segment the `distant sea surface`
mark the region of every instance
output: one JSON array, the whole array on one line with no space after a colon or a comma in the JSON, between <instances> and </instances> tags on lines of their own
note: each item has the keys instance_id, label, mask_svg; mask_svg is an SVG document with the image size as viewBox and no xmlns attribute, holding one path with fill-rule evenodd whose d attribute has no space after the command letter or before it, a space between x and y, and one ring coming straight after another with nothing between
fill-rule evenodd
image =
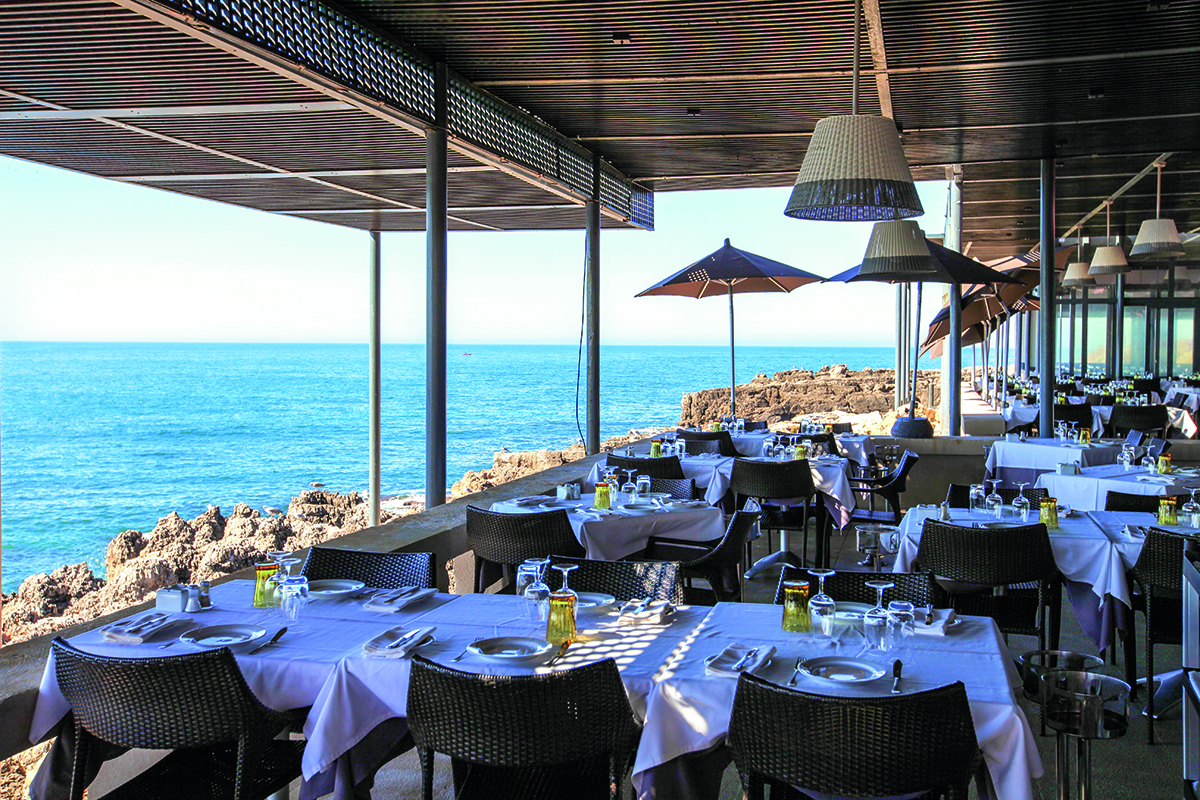
<instances>
[{"instance_id":1,"label":"distant sea surface","mask_svg":"<svg viewBox=\"0 0 1200 800\"><path fill-rule=\"evenodd\" d=\"M228 512L236 502L283 507L314 480L335 492L368 489L368 366L366 345L74 343L3 343L0 348L0 428L4 591L13 591L26 576L86 560L101 573L106 545L117 532L131 528L147 532L171 510L191 519L213 503ZM562 449L577 440L575 345L455 345L448 355L448 486L468 471L489 467L496 450ZM601 438L643 427L675 425L683 393L729 385L728 348L604 346L601 367ZM384 496L420 492L424 484L424 345L383 345L382 474ZM746 347L737 348L738 382L747 382L757 373L844 363L852 369L892 367L891 347ZM587 399L580 387L578 424L583 425Z\"/></svg>"}]
</instances>

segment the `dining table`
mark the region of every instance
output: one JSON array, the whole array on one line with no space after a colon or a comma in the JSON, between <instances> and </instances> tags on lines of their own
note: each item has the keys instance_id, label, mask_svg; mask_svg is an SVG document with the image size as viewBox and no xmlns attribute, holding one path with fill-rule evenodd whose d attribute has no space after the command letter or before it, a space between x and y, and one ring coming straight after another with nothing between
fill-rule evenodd
<instances>
[{"instance_id":1,"label":"dining table","mask_svg":"<svg viewBox=\"0 0 1200 800\"><path fill-rule=\"evenodd\" d=\"M871 457L876 451L874 439L868 434L840 433L834 435L839 453L859 466L867 466ZM756 431L745 433L730 433L736 450L744 456L761 456L764 442L779 435L787 436L798 441L806 436L802 433L787 433L779 434L769 431Z\"/></svg>"},{"instance_id":2,"label":"dining table","mask_svg":"<svg viewBox=\"0 0 1200 800\"><path fill-rule=\"evenodd\" d=\"M1000 480L1005 486L1015 486L1020 482L1034 483L1041 474L1057 470L1060 463L1072 463L1085 467L1116 463L1121 451L1121 442L1095 442L1084 445L1060 441L1055 438L1032 438L1024 441L997 440L990 448L985 463L985 472L988 478Z\"/></svg>"},{"instance_id":3,"label":"dining table","mask_svg":"<svg viewBox=\"0 0 1200 800\"><path fill-rule=\"evenodd\" d=\"M519 498L493 503L489 510L502 513L535 513L558 509L566 510L571 527L589 559L615 561L645 550L651 537L667 537L689 541L706 542L720 539L725 533L724 516L720 509L700 501L682 502L643 503L648 509L631 509L623 507L620 500L614 501L611 509L595 509L595 493L586 493L577 501L549 498Z\"/></svg>"},{"instance_id":4,"label":"dining table","mask_svg":"<svg viewBox=\"0 0 1200 800\"><path fill-rule=\"evenodd\" d=\"M91 653L139 658L197 651L199 646L175 640L181 631L195 626L241 623L273 631L286 624L287 632L278 642L251 653L265 638L229 647L254 694L275 710L305 709L302 799L331 792L339 800L349 800L362 776L370 776L393 755L389 749L406 728L407 702L412 651L466 672L489 675L546 673L608 658L615 660L634 710L645 723L632 774L639 800L667 797L715 798L720 785L674 784L681 763L695 764L722 745L736 688L735 677L707 674L704 659L736 644L775 648L773 659L756 667L756 674L785 684L798 658L836 653L873 659L890 674L890 657L905 660L903 692L914 692L959 680L964 681L993 794L1001 800L1031 800L1033 779L1042 773L1030 728L1011 691L1019 682L1002 638L991 619L967 617L943 636L914 636L904 640L899 651L885 656L863 652L861 633L850 629L835 645L814 635L782 631L780 605L724 603L714 607L680 606L640 624L624 624L616 604L579 612L577 640L552 667L547 664L555 649L520 663L471 651L469 646L495 637L544 637L544 625L530 601L507 594L429 595L394 612L368 611L363 598L350 595L307 603L296 620L285 622L277 610L253 608L253 582L236 580L213 587L214 608L203 612L174 614L173 626L136 644L106 642L98 628L71 638L72 645ZM60 725L70 709L57 686L53 654L47 660L28 737L36 742ZM890 680L850 685L805 676L796 687L805 691L846 696L890 696ZM401 656L368 655L363 645L386 632L394 636L413 629L430 633L425 643ZM62 786L42 779L42 771L70 770L70 752L58 747L44 764L31 794L35 800L65 797Z\"/></svg>"},{"instance_id":5,"label":"dining table","mask_svg":"<svg viewBox=\"0 0 1200 800\"><path fill-rule=\"evenodd\" d=\"M1131 465L1128 469L1119 464L1083 467L1079 474L1061 474L1050 472L1041 474L1033 485L1037 488L1043 488L1061 504L1077 510L1089 511L1105 509L1107 493L1113 491L1129 494L1148 495L1186 494L1191 489L1200 487L1200 473L1194 470L1176 471L1168 475L1157 474L1144 467Z\"/></svg>"}]
</instances>

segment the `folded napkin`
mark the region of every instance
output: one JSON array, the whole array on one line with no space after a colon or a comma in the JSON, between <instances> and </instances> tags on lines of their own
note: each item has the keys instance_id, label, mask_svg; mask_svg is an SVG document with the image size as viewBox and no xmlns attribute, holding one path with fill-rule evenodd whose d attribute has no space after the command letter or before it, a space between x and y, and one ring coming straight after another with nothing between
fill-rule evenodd
<instances>
[{"instance_id":1,"label":"folded napkin","mask_svg":"<svg viewBox=\"0 0 1200 800\"><path fill-rule=\"evenodd\" d=\"M622 606L617 622L618 625L632 626L637 625L661 625L675 609L669 602L662 600L652 601L643 608L642 607L644 600L635 599L629 601ZM639 608L643 609L636 613L632 613Z\"/></svg>"},{"instance_id":2,"label":"folded napkin","mask_svg":"<svg viewBox=\"0 0 1200 800\"><path fill-rule=\"evenodd\" d=\"M914 622L914 630L917 635L944 636L956 617L954 609L932 609L932 615L926 619L924 610L918 610L915 615L918 619Z\"/></svg>"},{"instance_id":3,"label":"folded napkin","mask_svg":"<svg viewBox=\"0 0 1200 800\"><path fill-rule=\"evenodd\" d=\"M99 633L109 642L126 644L140 644L153 636L167 626L179 621L181 617L160 612L150 612L118 621L102 628Z\"/></svg>"},{"instance_id":4,"label":"folded napkin","mask_svg":"<svg viewBox=\"0 0 1200 800\"><path fill-rule=\"evenodd\" d=\"M395 612L400 610L412 603L422 600L435 594L437 590L433 588L414 590L414 587L407 587L402 589L382 592L375 595L362 606L365 610L381 612Z\"/></svg>"},{"instance_id":5,"label":"folded napkin","mask_svg":"<svg viewBox=\"0 0 1200 800\"><path fill-rule=\"evenodd\" d=\"M1136 477L1137 481L1153 483L1163 485L1168 485L1174 483L1174 479L1167 476L1143 474Z\"/></svg>"},{"instance_id":6,"label":"folded napkin","mask_svg":"<svg viewBox=\"0 0 1200 800\"><path fill-rule=\"evenodd\" d=\"M553 498L544 495L542 496L537 496L517 498L509 501L511 503L520 507L528 507L537 506Z\"/></svg>"},{"instance_id":7,"label":"folded napkin","mask_svg":"<svg viewBox=\"0 0 1200 800\"><path fill-rule=\"evenodd\" d=\"M408 656L421 646L432 640L432 634L436 629L433 625L407 630L398 627L388 630L363 645L362 656L370 658L403 658Z\"/></svg>"},{"instance_id":8,"label":"folded napkin","mask_svg":"<svg viewBox=\"0 0 1200 800\"><path fill-rule=\"evenodd\" d=\"M714 657L706 661L706 674L713 676L728 677L736 677L742 672L752 673L763 666L772 656L775 652L775 648L771 646L752 648L742 645L734 644L728 646ZM747 658L745 656L753 650L754 654Z\"/></svg>"}]
</instances>

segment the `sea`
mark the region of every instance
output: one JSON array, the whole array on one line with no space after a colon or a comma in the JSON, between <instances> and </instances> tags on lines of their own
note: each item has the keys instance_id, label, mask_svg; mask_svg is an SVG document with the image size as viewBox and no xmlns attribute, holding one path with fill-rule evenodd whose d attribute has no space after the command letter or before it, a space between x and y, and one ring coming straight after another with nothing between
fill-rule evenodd
<instances>
[{"instance_id":1,"label":"sea","mask_svg":"<svg viewBox=\"0 0 1200 800\"><path fill-rule=\"evenodd\" d=\"M213 504L228 512L236 502L286 508L290 499L316 481L333 491L366 493L368 485L368 352L365 344L13 343L0 343L0 522L3 539L3 589L12 592L26 576L85 560L102 576L105 547L115 534L128 528L148 532L171 510L191 519ZM581 438L587 403L577 345L457 345L448 352L448 486L468 471L489 467L496 450L563 449ZM678 423L683 393L729 385L729 348L606 345L601 348L601 438L637 429ZM424 484L424 345L386 343L382 349L382 495L422 493ZM737 347L738 383L749 381L757 373L845 364L852 369L892 367L892 347Z\"/></svg>"}]
</instances>

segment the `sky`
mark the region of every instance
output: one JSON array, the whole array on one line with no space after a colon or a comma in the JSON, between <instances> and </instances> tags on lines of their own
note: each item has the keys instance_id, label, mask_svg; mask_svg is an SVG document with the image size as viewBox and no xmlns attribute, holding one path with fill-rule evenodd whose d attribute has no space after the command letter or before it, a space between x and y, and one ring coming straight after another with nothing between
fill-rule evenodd
<instances>
[{"instance_id":1,"label":"sky","mask_svg":"<svg viewBox=\"0 0 1200 800\"><path fill-rule=\"evenodd\" d=\"M369 235L365 232L247 209L0 157L0 341L366 342L368 332ZM656 194L655 231L605 230L601 236L601 344L727 344L728 305L722 298L633 297L640 291L719 248L727 236L735 246L826 277L860 263L872 224L797 221L783 215L789 188ZM450 343L576 343L580 334L585 234L572 232L466 232L449 234L448 335ZM894 288L888 284L809 284L789 294L742 294L735 297L738 344L780 346L891 346L894 342ZM424 341L425 234L388 232L382 236L382 334L385 342L408 343ZM928 235L942 234L947 185L936 182L917 184L927 214L918 221ZM927 293L921 316L926 322L941 304L942 285Z\"/></svg>"}]
</instances>

